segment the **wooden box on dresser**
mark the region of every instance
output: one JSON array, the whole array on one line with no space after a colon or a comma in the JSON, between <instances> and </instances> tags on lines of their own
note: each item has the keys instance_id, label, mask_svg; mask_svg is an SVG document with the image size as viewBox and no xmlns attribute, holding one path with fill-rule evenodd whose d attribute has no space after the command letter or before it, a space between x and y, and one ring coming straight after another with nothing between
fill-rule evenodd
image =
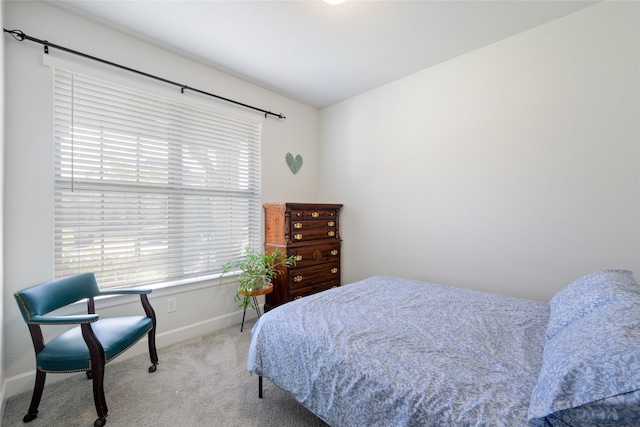
<instances>
[{"instance_id":1,"label":"wooden box on dresser","mask_svg":"<svg viewBox=\"0 0 640 427\"><path fill-rule=\"evenodd\" d=\"M265 310L269 310L294 299L322 291L340 285L340 254L339 213L343 204L295 203L269 203L263 205L265 213L265 251L269 253L277 249L286 252L287 256L295 256L296 266L283 269L283 273L277 276L273 281L273 292L266 295Z\"/></svg>"}]
</instances>

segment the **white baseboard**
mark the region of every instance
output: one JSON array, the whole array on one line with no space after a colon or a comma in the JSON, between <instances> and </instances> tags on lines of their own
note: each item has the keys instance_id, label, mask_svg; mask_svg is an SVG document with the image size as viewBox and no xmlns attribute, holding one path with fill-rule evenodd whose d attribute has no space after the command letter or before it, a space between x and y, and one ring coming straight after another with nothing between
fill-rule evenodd
<instances>
[{"instance_id":1,"label":"white baseboard","mask_svg":"<svg viewBox=\"0 0 640 427\"><path fill-rule=\"evenodd\" d=\"M240 311L209 319L204 321L156 334L156 345L157 349L178 343L182 341L222 329L235 325L240 325L242 318L242 312ZM4 406L7 399L15 395L26 392L32 392L35 380L35 370L20 374L7 378L1 388L2 394L0 397L2 415L4 412ZM148 353L148 346L146 338L139 342L112 362L113 364L140 354ZM76 374L53 374L47 375L47 384L59 381ZM247 321L255 317L255 311L253 314L247 311ZM159 358L160 369L162 365L162 359L160 353Z\"/></svg>"}]
</instances>

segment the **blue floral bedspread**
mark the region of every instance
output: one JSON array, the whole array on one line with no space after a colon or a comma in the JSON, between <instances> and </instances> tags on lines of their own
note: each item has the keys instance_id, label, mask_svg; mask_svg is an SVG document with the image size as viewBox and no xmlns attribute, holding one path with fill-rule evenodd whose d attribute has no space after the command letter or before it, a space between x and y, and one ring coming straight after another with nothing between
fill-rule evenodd
<instances>
[{"instance_id":1,"label":"blue floral bedspread","mask_svg":"<svg viewBox=\"0 0 640 427\"><path fill-rule=\"evenodd\" d=\"M248 371L263 376L290 393L302 404L333 427L376 426L526 426L529 401L540 370L549 311L548 304L478 291L398 278L377 276L288 303L264 314L253 328L248 361Z\"/></svg>"}]
</instances>

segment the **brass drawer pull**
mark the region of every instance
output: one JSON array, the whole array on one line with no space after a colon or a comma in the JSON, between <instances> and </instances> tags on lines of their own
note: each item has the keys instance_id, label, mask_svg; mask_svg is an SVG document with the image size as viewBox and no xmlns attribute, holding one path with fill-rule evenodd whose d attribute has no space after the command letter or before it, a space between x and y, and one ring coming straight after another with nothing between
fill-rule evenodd
<instances>
[{"instance_id":1,"label":"brass drawer pull","mask_svg":"<svg viewBox=\"0 0 640 427\"><path fill-rule=\"evenodd\" d=\"M297 229L301 229L303 226L303 224L301 223L294 223L294 228Z\"/></svg>"},{"instance_id":2,"label":"brass drawer pull","mask_svg":"<svg viewBox=\"0 0 640 427\"><path fill-rule=\"evenodd\" d=\"M299 283L303 280L303 276L299 275L294 277L294 282Z\"/></svg>"},{"instance_id":3,"label":"brass drawer pull","mask_svg":"<svg viewBox=\"0 0 640 427\"><path fill-rule=\"evenodd\" d=\"M294 237L295 240L302 240L303 236L302 234L295 234Z\"/></svg>"},{"instance_id":4,"label":"brass drawer pull","mask_svg":"<svg viewBox=\"0 0 640 427\"><path fill-rule=\"evenodd\" d=\"M336 249L333 250L329 253L333 256L337 255L338 254L338 250Z\"/></svg>"},{"instance_id":5,"label":"brass drawer pull","mask_svg":"<svg viewBox=\"0 0 640 427\"><path fill-rule=\"evenodd\" d=\"M330 231L327 233L329 237L334 237L335 235L335 231Z\"/></svg>"},{"instance_id":6,"label":"brass drawer pull","mask_svg":"<svg viewBox=\"0 0 640 427\"><path fill-rule=\"evenodd\" d=\"M319 212L314 212L311 214L312 218L318 218L320 216Z\"/></svg>"},{"instance_id":7,"label":"brass drawer pull","mask_svg":"<svg viewBox=\"0 0 640 427\"><path fill-rule=\"evenodd\" d=\"M338 272L338 268L335 268L335 267L331 269L331 273L334 274L336 274Z\"/></svg>"},{"instance_id":8,"label":"brass drawer pull","mask_svg":"<svg viewBox=\"0 0 640 427\"><path fill-rule=\"evenodd\" d=\"M303 258L303 256L301 255L295 255L294 259L295 259L296 262L301 262Z\"/></svg>"},{"instance_id":9,"label":"brass drawer pull","mask_svg":"<svg viewBox=\"0 0 640 427\"><path fill-rule=\"evenodd\" d=\"M328 224L329 227L333 227L335 226L335 222L333 221L329 221Z\"/></svg>"}]
</instances>

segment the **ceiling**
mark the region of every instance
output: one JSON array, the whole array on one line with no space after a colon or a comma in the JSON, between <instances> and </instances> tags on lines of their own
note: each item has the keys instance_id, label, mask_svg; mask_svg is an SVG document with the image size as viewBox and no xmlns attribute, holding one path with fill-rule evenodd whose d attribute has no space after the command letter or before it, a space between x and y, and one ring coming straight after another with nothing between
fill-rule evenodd
<instances>
[{"instance_id":1,"label":"ceiling","mask_svg":"<svg viewBox=\"0 0 640 427\"><path fill-rule=\"evenodd\" d=\"M329 5L319 0L299 1L197 1L101 0L85 1L58 0L49 2L55 6L132 35L314 107L323 108L400 78L587 7L596 2L555 0L547 1L457 1L361 1L349 0L339 5Z\"/></svg>"}]
</instances>

